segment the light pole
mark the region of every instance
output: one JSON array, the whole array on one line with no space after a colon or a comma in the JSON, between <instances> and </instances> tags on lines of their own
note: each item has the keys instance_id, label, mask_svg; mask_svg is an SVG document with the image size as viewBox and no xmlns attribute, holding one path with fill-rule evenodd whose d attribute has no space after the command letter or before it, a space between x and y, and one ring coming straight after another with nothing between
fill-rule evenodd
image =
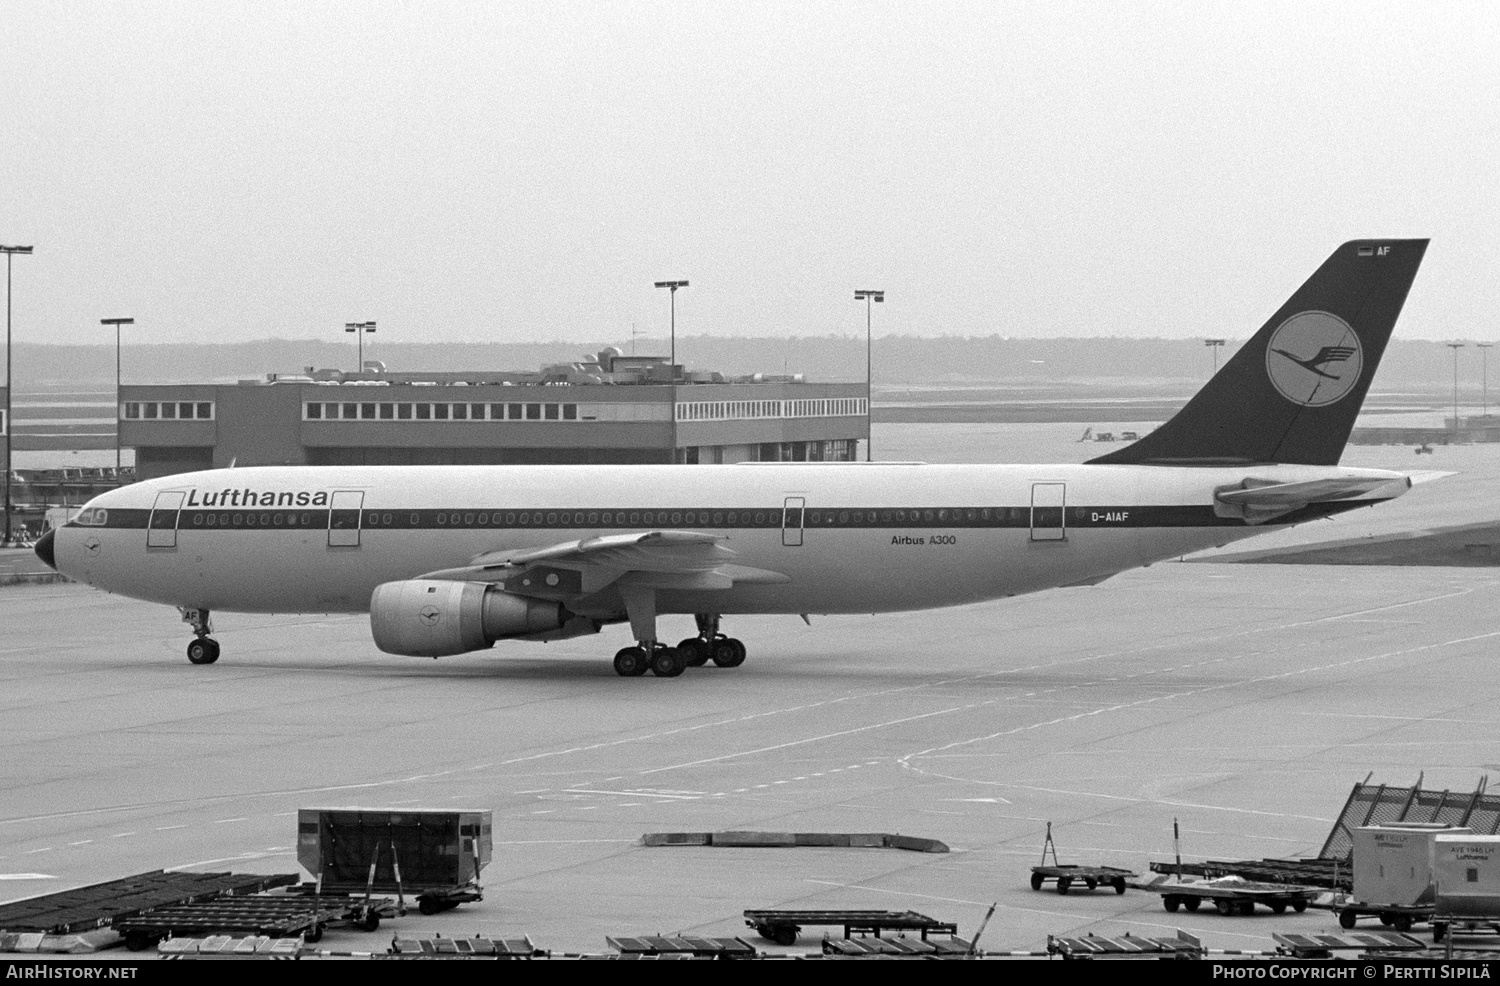
<instances>
[{"instance_id":1,"label":"light pole","mask_svg":"<svg viewBox=\"0 0 1500 986\"><path fill-rule=\"evenodd\" d=\"M363 334L375 332L377 323L373 321L366 322L350 322L345 324L345 333L355 333L358 341L358 364L356 372L363 372L364 364L362 352L363 348Z\"/></svg>"},{"instance_id":2,"label":"light pole","mask_svg":"<svg viewBox=\"0 0 1500 986\"><path fill-rule=\"evenodd\" d=\"M1213 370L1211 376L1216 375L1217 369L1217 351L1225 345L1226 340L1222 338L1215 339L1209 338L1204 340L1205 346L1210 348L1213 355Z\"/></svg>"},{"instance_id":3,"label":"light pole","mask_svg":"<svg viewBox=\"0 0 1500 986\"><path fill-rule=\"evenodd\" d=\"M653 282L656 288L666 288L670 290L671 300L671 320L670 327L671 349L670 357L672 380L675 385L677 376L675 353L675 294L678 289L688 287L690 283L686 280Z\"/></svg>"},{"instance_id":4,"label":"light pole","mask_svg":"<svg viewBox=\"0 0 1500 986\"><path fill-rule=\"evenodd\" d=\"M1448 343L1447 346L1453 350L1454 364L1453 404L1454 410L1454 439L1457 440L1459 427L1458 406L1458 349L1465 347L1465 343Z\"/></svg>"},{"instance_id":5,"label":"light pole","mask_svg":"<svg viewBox=\"0 0 1500 986\"><path fill-rule=\"evenodd\" d=\"M1493 347L1493 344L1476 343L1476 347L1481 349L1482 353L1482 418L1488 418L1487 405L1487 350Z\"/></svg>"},{"instance_id":6,"label":"light pole","mask_svg":"<svg viewBox=\"0 0 1500 986\"><path fill-rule=\"evenodd\" d=\"M116 328L117 342L116 410L116 469L118 478L121 467L120 421L122 410L120 406L121 374L121 325L134 325L134 318L111 318L100 320L102 325L112 325Z\"/></svg>"},{"instance_id":7,"label":"light pole","mask_svg":"<svg viewBox=\"0 0 1500 986\"><path fill-rule=\"evenodd\" d=\"M867 405L866 409L867 425L866 447L867 453L867 462L872 461L872 430L871 426L872 400L872 343L871 320L872 303L884 303L884 290L855 290L855 300L865 300L867 304Z\"/></svg>"},{"instance_id":8,"label":"light pole","mask_svg":"<svg viewBox=\"0 0 1500 986\"><path fill-rule=\"evenodd\" d=\"M6 357L6 401L4 417L6 449L4 483L4 527L0 531L0 543L9 543L11 539L11 525L12 503L11 499L12 445L11 435L13 430L11 393L12 387L11 360L11 261L15 254L29 255L34 251L32 246L0 246L0 252L6 253L7 261Z\"/></svg>"}]
</instances>

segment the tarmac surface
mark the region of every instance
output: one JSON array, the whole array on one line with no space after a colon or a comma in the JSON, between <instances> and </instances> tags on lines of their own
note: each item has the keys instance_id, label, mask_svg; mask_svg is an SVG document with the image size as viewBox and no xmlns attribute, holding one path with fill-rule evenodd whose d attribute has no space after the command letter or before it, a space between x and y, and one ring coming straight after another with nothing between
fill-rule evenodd
<instances>
[{"instance_id":1,"label":"tarmac surface","mask_svg":"<svg viewBox=\"0 0 1500 986\"><path fill-rule=\"evenodd\" d=\"M605 934L741 935L746 907L911 908L974 930L992 900L1001 905L983 939L984 948L1043 948L1048 934L1191 931L1216 948L1270 947L1271 931L1333 929L1330 915L1166 914L1152 893L1036 894L1026 883L1050 819L1062 861L1145 868L1172 855L1172 819L1181 819L1184 859L1314 856L1353 784L1374 770L1376 781L1470 790L1483 772L1499 770L1500 679L1494 673L1500 576L1476 569L1163 564L1104 584L949 611L864 618L734 620L751 653L741 669L693 669L679 679L618 679L607 659L624 634L431 661L379 655L361 618L222 617L223 658L213 667L188 666L173 612L66 584L0 590L0 729L0 899L14 899L157 868L295 872L295 810L337 805L493 808L497 846L483 901L436 917L408 916L381 931L529 936L553 950L603 951ZM643 832L727 830L899 832L941 839L955 850L946 856L874 849L642 848ZM324 939L356 947L374 940L342 930Z\"/></svg>"},{"instance_id":2,"label":"tarmac surface","mask_svg":"<svg viewBox=\"0 0 1500 986\"><path fill-rule=\"evenodd\" d=\"M490 808L495 814L495 859L484 875L486 899L434 917L409 914L372 935L331 930L324 947L384 948L390 933L519 936L558 951L605 951L606 934L744 935L770 952L815 949L816 928L792 949L777 949L743 927L744 908L908 908L954 922L970 937L992 901L999 905L980 945L986 949L1044 949L1048 935L1193 932L1214 948L1272 948L1272 931L1336 931L1329 912L1241 917L1165 912L1155 893L1034 893L1027 882L1051 820L1061 862L1134 867L1172 859L1175 817L1184 860L1315 856L1354 783L1364 780L1467 791L1500 767L1499 568L1209 564L1162 564L1103 583L953 610L865 617L725 619L750 650L741 669L694 668L678 679L618 679L609 664L626 631L544 645L502 644L493 651L435 661L379 654L363 618L214 615L224 655L216 666L190 667L182 653L190 636L173 611L68 584L0 587L0 900L12 900L159 868L295 872L295 810L323 806ZM1487 456L1473 452L1459 481L1440 480L1349 523L1310 525L1326 540L1494 519L1485 489L1500 471ZM954 849L943 856L884 849L643 848L643 832L734 830L896 833L937 838ZM1458 449L1420 458L1420 468L1453 468ZM1296 546L1317 541L1304 530L1263 539ZM664 618L664 636L690 631L686 618Z\"/></svg>"}]
</instances>

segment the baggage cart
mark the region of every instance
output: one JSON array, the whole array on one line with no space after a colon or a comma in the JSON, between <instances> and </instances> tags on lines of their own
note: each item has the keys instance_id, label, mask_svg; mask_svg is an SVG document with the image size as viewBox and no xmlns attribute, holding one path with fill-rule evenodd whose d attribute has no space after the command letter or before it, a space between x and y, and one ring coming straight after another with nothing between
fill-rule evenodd
<instances>
[{"instance_id":1,"label":"baggage cart","mask_svg":"<svg viewBox=\"0 0 1500 986\"><path fill-rule=\"evenodd\" d=\"M1030 881L1033 890L1041 890L1046 881L1055 881L1057 893L1064 895L1080 883L1090 891L1102 886L1112 887L1117 894L1125 894L1127 881L1136 879L1140 874L1128 869L1118 867L1070 865L1045 865L1033 866Z\"/></svg>"},{"instance_id":2,"label":"baggage cart","mask_svg":"<svg viewBox=\"0 0 1500 986\"><path fill-rule=\"evenodd\" d=\"M1187 883L1161 883L1142 887L1161 895L1165 911L1174 912L1181 908L1193 913L1208 904L1225 916L1254 914L1257 905L1265 906L1277 914L1283 914L1289 908L1298 913L1305 911L1314 897L1320 892L1320 888L1254 882L1235 877L1226 877Z\"/></svg>"},{"instance_id":3,"label":"baggage cart","mask_svg":"<svg viewBox=\"0 0 1500 986\"><path fill-rule=\"evenodd\" d=\"M421 914L432 915L466 902L483 900L479 874L492 855L492 814L490 810L331 808L300 809L298 815L298 862L316 878L317 893L398 893L398 911L404 912L406 895L415 896Z\"/></svg>"},{"instance_id":4,"label":"baggage cart","mask_svg":"<svg viewBox=\"0 0 1500 986\"><path fill-rule=\"evenodd\" d=\"M760 936L782 946L792 946L805 925L843 926L845 939L861 935L880 937L883 931L918 931L923 941L931 934L957 935L957 925L911 911L896 912L883 910L744 910L745 924L755 929Z\"/></svg>"}]
</instances>

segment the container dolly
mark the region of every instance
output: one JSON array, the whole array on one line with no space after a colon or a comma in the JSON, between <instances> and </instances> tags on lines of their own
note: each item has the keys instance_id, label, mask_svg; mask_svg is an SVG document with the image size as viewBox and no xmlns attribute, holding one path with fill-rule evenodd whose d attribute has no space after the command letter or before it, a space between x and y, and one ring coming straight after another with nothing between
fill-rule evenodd
<instances>
[{"instance_id":1,"label":"container dolly","mask_svg":"<svg viewBox=\"0 0 1500 986\"><path fill-rule=\"evenodd\" d=\"M1082 883L1089 891L1101 886L1111 886L1117 894L1123 895L1127 887L1127 881L1136 879L1140 874L1125 868L1099 865L1091 866L1070 864L1062 865L1058 861L1049 820L1047 827L1040 865L1031 867L1030 886L1035 891L1040 891L1046 881L1055 881L1057 893L1065 896L1075 884ZM1052 865L1046 865L1049 854L1052 860Z\"/></svg>"}]
</instances>

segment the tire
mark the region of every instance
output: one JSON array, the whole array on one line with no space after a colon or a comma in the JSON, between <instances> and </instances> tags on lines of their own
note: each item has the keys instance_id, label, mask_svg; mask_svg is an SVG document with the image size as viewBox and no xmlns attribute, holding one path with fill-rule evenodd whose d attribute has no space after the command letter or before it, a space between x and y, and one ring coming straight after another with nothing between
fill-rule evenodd
<instances>
[{"instance_id":1,"label":"tire","mask_svg":"<svg viewBox=\"0 0 1500 986\"><path fill-rule=\"evenodd\" d=\"M443 905L443 901L431 896L425 895L418 898L418 908L421 914L428 916L436 915L446 909Z\"/></svg>"},{"instance_id":2,"label":"tire","mask_svg":"<svg viewBox=\"0 0 1500 986\"><path fill-rule=\"evenodd\" d=\"M678 645L678 649L687 655L686 667L699 667L705 665L710 657L708 642L699 637L685 638Z\"/></svg>"},{"instance_id":3,"label":"tire","mask_svg":"<svg viewBox=\"0 0 1500 986\"><path fill-rule=\"evenodd\" d=\"M1043 875L1039 873L1032 873L1030 880L1030 884L1033 891L1041 891L1044 881Z\"/></svg>"},{"instance_id":4,"label":"tire","mask_svg":"<svg viewBox=\"0 0 1500 986\"><path fill-rule=\"evenodd\" d=\"M1073 880L1069 877L1059 877L1057 881L1057 893L1064 896L1068 893Z\"/></svg>"},{"instance_id":5,"label":"tire","mask_svg":"<svg viewBox=\"0 0 1500 986\"><path fill-rule=\"evenodd\" d=\"M1163 895L1163 906L1166 911L1170 913L1176 913L1183 902L1184 903L1183 899L1175 895ZM1191 901L1191 897L1187 900Z\"/></svg>"},{"instance_id":6,"label":"tire","mask_svg":"<svg viewBox=\"0 0 1500 986\"><path fill-rule=\"evenodd\" d=\"M742 642L734 638L724 637L713 641L711 658L717 666L727 668L739 667L743 663L746 657L746 649Z\"/></svg>"},{"instance_id":7,"label":"tire","mask_svg":"<svg viewBox=\"0 0 1500 986\"><path fill-rule=\"evenodd\" d=\"M614 660L614 667L617 674L623 677L637 677L643 675L649 667L645 651L638 646L625 648L616 653Z\"/></svg>"},{"instance_id":8,"label":"tire","mask_svg":"<svg viewBox=\"0 0 1500 986\"><path fill-rule=\"evenodd\" d=\"M308 943L316 943L322 939L324 932L324 928L322 924L315 924L304 933L304 941Z\"/></svg>"},{"instance_id":9,"label":"tire","mask_svg":"<svg viewBox=\"0 0 1500 986\"><path fill-rule=\"evenodd\" d=\"M1223 916L1229 916L1235 913L1238 909L1237 902L1227 898L1220 898L1215 900L1215 906L1219 914Z\"/></svg>"},{"instance_id":10,"label":"tire","mask_svg":"<svg viewBox=\"0 0 1500 986\"><path fill-rule=\"evenodd\" d=\"M1406 914L1398 914L1393 917L1391 925L1397 932L1407 932L1411 930L1413 921L1411 916Z\"/></svg>"},{"instance_id":11,"label":"tire","mask_svg":"<svg viewBox=\"0 0 1500 986\"><path fill-rule=\"evenodd\" d=\"M687 655L678 648L670 648L662 647L653 653L650 660L650 669L655 676L662 677L673 677L680 676L687 667Z\"/></svg>"},{"instance_id":12,"label":"tire","mask_svg":"<svg viewBox=\"0 0 1500 986\"><path fill-rule=\"evenodd\" d=\"M1299 899L1291 903L1292 910L1296 913L1304 913L1308 907L1308 903L1306 899Z\"/></svg>"},{"instance_id":13,"label":"tire","mask_svg":"<svg viewBox=\"0 0 1500 986\"><path fill-rule=\"evenodd\" d=\"M1353 909L1344 909L1339 912L1338 917L1340 927L1346 930L1351 930L1355 928L1358 915Z\"/></svg>"},{"instance_id":14,"label":"tire","mask_svg":"<svg viewBox=\"0 0 1500 986\"><path fill-rule=\"evenodd\" d=\"M1241 916L1252 916L1255 912L1255 903L1251 900L1238 901L1238 911Z\"/></svg>"},{"instance_id":15,"label":"tire","mask_svg":"<svg viewBox=\"0 0 1500 986\"><path fill-rule=\"evenodd\" d=\"M145 932L131 932L126 935L125 940L126 948L130 951L137 952L146 950L157 943L156 935Z\"/></svg>"},{"instance_id":16,"label":"tire","mask_svg":"<svg viewBox=\"0 0 1500 986\"><path fill-rule=\"evenodd\" d=\"M1273 913L1279 915L1284 914L1286 911L1288 906L1286 902L1278 901L1269 905Z\"/></svg>"},{"instance_id":17,"label":"tire","mask_svg":"<svg viewBox=\"0 0 1500 986\"><path fill-rule=\"evenodd\" d=\"M218 643L208 638L196 638L187 646L187 656L190 663L197 665L210 665L217 661L220 652Z\"/></svg>"},{"instance_id":18,"label":"tire","mask_svg":"<svg viewBox=\"0 0 1500 986\"><path fill-rule=\"evenodd\" d=\"M1184 899L1184 907L1189 912L1198 912L1202 904L1202 898L1196 897L1188 897Z\"/></svg>"},{"instance_id":19,"label":"tire","mask_svg":"<svg viewBox=\"0 0 1500 986\"><path fill-rule=\"evenodd\" d=\"M1442 943L1447 937L1448 926L1444 923L1440 922L1435 922L1432 926L1432 939L1435 944Z\"/></svg>"},{"instance_id":20,"label":"tire","mask_svg":"<svg viewBox=\"0 0 1500 986\"><path fill-rule=\"evenodd\" d=\"M1098 884L1096 880L1091 878L1086 878L1084 882L1087 889L1092 891L1097 888Z\"/></svg>"},{"instance_id":21,"label":"tire","mask_svg":"<svg viewBox=\"0 0 1500 986\"><path fill-rule=\"evenodd\" d=\"M381 919L380 914L372 911L366 915L355 920L353 924L356 929L363 932L373 932L379 929Z\"/></svg>"},{"instance_id":22,"label":"tire","mask_svg":"<svg viewBox=\"0 0 1500 986\"><path fill-rule=\"evenodd\" d=\"M1126 881L1122 878L1117 878L1111 883L1117 895L1123 895L1126 891Z\"/></svg>"},{"instance_id":23,"label":"tire","mask_svg":"<svg viewBox=\"0 0 1500 986\"><path fill-rule=\"evenodd\" d=\"M800 928L794 925L777 924L768 926L762 931L762 935L776 944L784 947L794 945L797 939Z\"/></svg>"},{"instance_id":24,"label":"tire","mask_svg":"<svg viewBox=\"0 0 1500 986\"><path fill-rule=\"evenodd\" d=\"M1383 927L1390 927L1394 923L1394 919L1392 915L1388 913L1383 912L1378 915L1380 923Z\"/></svg>"}]
</instances>

